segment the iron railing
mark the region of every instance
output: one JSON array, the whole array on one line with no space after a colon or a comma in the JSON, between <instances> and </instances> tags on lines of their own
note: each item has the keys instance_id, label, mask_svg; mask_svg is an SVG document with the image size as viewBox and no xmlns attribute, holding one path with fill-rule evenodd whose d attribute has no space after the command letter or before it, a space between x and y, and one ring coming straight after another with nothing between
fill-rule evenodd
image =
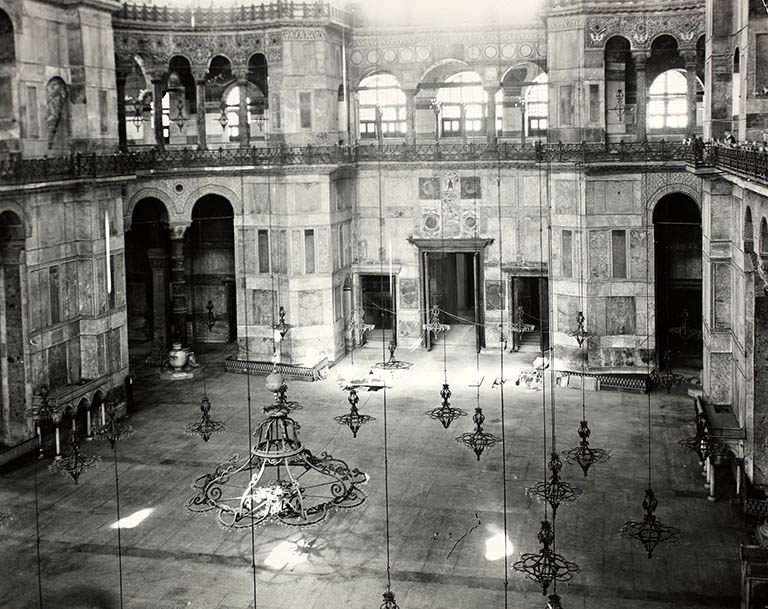
<instances>
[{"instance_id":1,"label":"iron railing","mask_svg":"<svg viewBox=\"0 0 768 609\"><path fill-rule=\"evenodd\" d=\"M170 25L194 23L196 28L217 27L225 25L234 26L245 26L253 22L298 21L327 21L347 26L352 25L352 13L327 2L295 2L288 0L278 0L270 3L214 8L196 8L124 3L120 11L114 15L116 19L130 22L166 24Z\"/></svg>"},{"instance_id":2,"label":"iron railing","mask_svg":"<svg viewBox=\"0 0 768 609\"><path fill-rule=\"evenodd\" d=\"M371 162L401 163L439 161L471 162L480 161L524 161L540 163L599 163L690 162L694 157L689 145L659 141L639 143L500 143L496 145L481 143L361 145L347 146L304 146L300 147L278 146L242 148L222 148L214 150L176 149L161 149L152 148L113 154L75 154L65 157L25 159L15 155L0 161L0 184L9 184L71 179L110 177L153 171L213 167L234 167L267 168L277 166L352 164ZM743 159L742 165L751 167L750 163ZM765 175L764 162L761 169Z\"/></svg>"}]
</instances>

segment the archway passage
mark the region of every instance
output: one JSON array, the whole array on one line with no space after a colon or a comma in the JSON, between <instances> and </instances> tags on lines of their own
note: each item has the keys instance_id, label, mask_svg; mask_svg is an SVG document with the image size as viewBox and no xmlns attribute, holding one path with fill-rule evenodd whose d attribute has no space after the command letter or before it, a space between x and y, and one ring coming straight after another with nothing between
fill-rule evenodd
<instances>
[{"instance_id":1,"label":"archway passage","mask_svg":"<svg viewBox=\"0 0 768 609\"><path fill-rule=\"evenodd\" d=\"M24 245L24 235L22 222L14 212L6 211L0 214L0 291L0 371L0 444L11 444L25 437L26 417L26 405L22 303L23 279L21 268L21 256Z\"/></svg>"},{"instance_id":2,"label":"archway passage","mask_svg":"<svg viewBox=\"0 0 768 609\"><path fill-rule=\"evenodd\" d=\"M189 313L192 319L193 342L224 343L236 340L236 299L233 222L234 214L230 201L219 195L209 194L197 201L192 212L192 224L186 235L185 249L188 253L188 265L190 297Z\"/></svg>"},{"instance_id":3,"label":"archway passage","mask_svg":"<svg viewBox=\"0 0 768 609\"><path fill-rule=\"evenodd\" d=\"M131 342L156 340L161 347L166 347L169 339L168 329L170 328L169 273L170 239L168 229L168 216L164 205L160 200L149 197L138 202L133 210L131 226L125 237L128 337Z\"/></svg>"},{"instance_id":4,"label":"archway passage","mask_svg":"<svg viewBox=\"0 0 768 609\"><path fill-rule=\"evenodd\" d=\"M699 369L702 364L702 249L701 216L697 205L689 196L679 193L664 196L657 204L653 215L655 242L656 343L657 355L660 359L666 351L670 351L672 366Z\"/></svg>"}]
</instances>

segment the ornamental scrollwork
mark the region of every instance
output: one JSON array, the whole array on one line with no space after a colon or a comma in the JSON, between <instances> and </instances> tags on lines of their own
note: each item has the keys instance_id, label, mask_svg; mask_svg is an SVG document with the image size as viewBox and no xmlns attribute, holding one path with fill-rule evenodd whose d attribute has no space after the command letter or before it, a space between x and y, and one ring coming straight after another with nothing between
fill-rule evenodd
<instances>
[{"instance_id":1,"label":"ornamental scrollwork","mask_svg":"<svg viewBox=\"0 0 768 609\"><path fill-rule=\"evenodd\" d=\"M691 46L704 33L703 29L704 17L700 11L693 11L684 14L647 16L642 14L636 15L597 16L589 18L586 25L587 33L585 38L587 46L591 48L602 48L608 39L616 35L622 36L629 39L633 49L647 49L655 38L663 34L670 35L676 39L679 47Z\"/></svg>"}]
</instances>

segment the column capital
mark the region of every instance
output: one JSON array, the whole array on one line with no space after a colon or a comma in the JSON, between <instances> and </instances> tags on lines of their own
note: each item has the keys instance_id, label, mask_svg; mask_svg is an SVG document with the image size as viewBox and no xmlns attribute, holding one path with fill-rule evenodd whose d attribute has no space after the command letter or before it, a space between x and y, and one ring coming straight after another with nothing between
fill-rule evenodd
<instances>
[{"instance_id":1,"label":"column capital","mask_svg":"<svg viewBox=\"0 0 768 609\"><path fill-rule=\"evenodd\" d=\"M696 68L697 64L697 53L695 49L693 50L683 50L679 52L684 61L686 69Z\"/></svg>"},{"instance_id":2,"label":"column capital","mask_svg":"<svg viewBox=\"0 0 768 609\"><path fill-rule=\"evenodd\" d=\"M155 84L159 83L164 84L166 80L166 71L163 67L159 69L155 69L148 71L149 76L152 83Z\"/></svg>"},{"instance_id":3,"label":"column capital","mask_svg":"<svg viewBox=\"0 0 768 609\"><path fill-rule=\"evenodd\" d=\"M207 76L208 72L206 68L197 68L192 70L192 74L196 84L201 85L205 85L207 82Z\"/></svg>"},{"instance_id":4,"label":"column capital","mask_svg":"<svg viewBox=\"0 0 768 609\"><path fill-rule=\"evenodd\" d=\"M171 223L168 228L171 240L181 240L184 238L186 230L191 226L191 223Z\"/></svg>"},{"instance_id":5,"label":"column capital","mask_svg":"<svg viewBox=\"0 0 768 609\"><path fill-rule=\"evenodd\" d=\"M636 69L641 69L645 71L647 62L650 57L650 52L643 49L633 50L631 52L632 56L635 60L636 65Z\"/></svg>"}]
</instances>

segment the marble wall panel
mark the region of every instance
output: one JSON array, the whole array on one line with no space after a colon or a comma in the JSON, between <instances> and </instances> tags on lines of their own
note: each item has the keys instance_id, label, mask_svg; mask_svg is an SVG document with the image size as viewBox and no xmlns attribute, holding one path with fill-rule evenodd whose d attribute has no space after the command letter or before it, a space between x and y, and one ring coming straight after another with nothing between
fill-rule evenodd
<instances>
[{"instance_id":1,"label":"marble wall panel","mask_svg":"<svg viewBox=\"0 0 768 609\"><path fill-rule=\"evenodd\" d=\"M318 290L300 290L298 294L299 312L298 325L302 327L320 325L323 323L323 314L324 308L322 291Z\"/></svg>"},{"instance_id":2,"label":"marble wall panel","mask_svg":"<svg viewBox=\"0 0 768 609\"><path fill-rule=\"evenodd\" d=\"M606 323L606 331L608 335L632 335L636 333L636 322L637 318L635 308L635 298L630 296L611 296L607 298L606 307L607 316Z\"/></svg>"},{"instance_id":3,"label":"marble wall panel","mask_svg":"<svg viewBox=\"0 0 768 609\"><path fill-rule=\"evenodd\" d=\"M556 319L557 325L555 331L564 333L575 330L577 325L576 319L578 313L581 309L581 301L579 297L571 295L557 294L555 297L557 305L557 315Z\"/></svg>"},{"instance_id":4,"label":"marble wall panel","mask_svg":"<svg viewBox=\"0 0 768 609\"><path fill-rule=\"evenodd\" d=\"M316 247L317 255L315 263L317 273L328 273L332 272L332 260L330 254L330 229L325 228L315 230Z\"/></svg>"},{"instance_id":5,"label":"marble wall panel","mask_svg":"<svg viewBox=\"0 0 768 609\"><path fill-rule=\"evenodd\" d=\"M294 274L301 274L304 270L303 266L304 260L303 238L304 234L303 230L292 230L290 243L291 257L290 271Z\"/></svg>"},{"instance_id":6,"label":"marble wall panel","mask_svg":"<svg viewBox=\"0 0 768 609\"><path fill-rule=\"evenodd\" d=\"M577 181L565 179L566 180L554 179L554 209L556 214L574 214L578 213L577 202Z\"/></svg>"},{"instance_id":7,"label":"marble wall panel","mask_svg":"<svg viewBox=\"0 0 768 609\"><path fill-rule=\"evenodd\" d=\"M265 183L251 183L246 185L246 189L247 213L269 213L270 203L271 198L269 190L269 185Z\"/></svg>"},{"instance_id":8,"label":"marble wall panel","mask_svg":"<svg viewBox=\"0 0 768 609\"><path fill-rule=\"evenodd\" d=\"M273 322L273 294L272 290L255 289L257 290L251 290L252 310L252 317L248 320L250 324L257 325L267 325L271 326Z\"/></svg>"},{"instance_id":9,"label":"marble wall panel","mask_svg":"<svg viewBox=\"0 0 768 609\"><path fill-rule=\"evenodd\" d=\"M629 277L633 279L648 279L653 282L653 271L652 269L653 261L647 258L648 253L646 250L647 239L645 230L629 230L630 248L630 252Z\"/></svg>"},{"instance_id":10,"label":"marble wall panel","mask_svg":"<svg viewBox=\"0 0 768 609\"><path fill-rule=\"evenodd\" d=\"M485 280L486 289L485 302L485 309L491 311L500 310L504 309L505 301L505 285L503 281L499 280Z\"/></svg>"},{"instance_id":11,"label":"marble wall panel","mask_svg":"<svg viewBox=\"0 0 768 609\"><path fill-rule=\"evenodd\" d=\"M712 264L713 288L713 306L714 328L726 328L731 326L731 281L732 277L730 264L726 262L717 262Z\"/></svg>"},{"instance_id":12,"label":"marble wall panel","mask_svg":"<svg viewBox=\"0 0 768 609\"><path fill-rule=\"evenodd\" d=\"M320 211L321 207L320 186L317 182L309 182L305 183L297 183L293 184L295 213L310 213Z\"/></svg>"},{"instance_id":13,"label":"marble wall panel","mask_svg":"<svg viewBox=\"0 0 768 609\"><path fill-rule=\"evenodd\" d=\"M732 397L732 353L712 353L710 356L710 390L709 399L714 404L730 404Z\"/></svg>"},{"instance_id":14,"label":"marble wall panel","mask_svg":"<svg viewBox=\"0 0 768 609\"><path fill-rule=\"evenodd\" d=\"M523 206L540 208L542 193L545 186L542 182L542 178L538 176L523 176Z\"/></svg>"},{"instance_id":15,"label":"marble wall panel","mask_svg":"<svg viewBox=\"0 0 768 609\"><path fill-rule=\"evenodd\" d=\"M606 318L607 320L606 303L605 297L590 297L588 310L586 314L587 320L587 330L592 334L596 336L602 336L607 333Z\"/></svg>"},{"instance_id":16,"label":"marble wall panel","mask_svg":"<svg viewBox=\"0 0 768 609\"><path fill-rule=\"evenodd\" d=\"M604 230L589 230L589 259L590 277L601 278L608 278L609 262L609 232Z\"/></svg>"},{"instance_id":17,"label":"marble wall panel","mask_svg":"<svg viewBox=\"0 0 768 609\"><path fill-rule=\"evenodd\" d=\"M383 206L397 206L408 205L415 201L420 193L416 182L414 178L410 173L403 175L398 173L397 175L387 175L383 177Z\"/></svg>"},{"instance_id":18,"label":"marble wall panel","mask_svg":"<svg viewBox=\"0 0 768 609\"><path fill-rule=\"evenodd\" d=\"M419 304L420 284L418 279L412 278L401 278L399 282L400 294L400 307L404 309L419 309Z\"/></svg>"}]
</instances>

